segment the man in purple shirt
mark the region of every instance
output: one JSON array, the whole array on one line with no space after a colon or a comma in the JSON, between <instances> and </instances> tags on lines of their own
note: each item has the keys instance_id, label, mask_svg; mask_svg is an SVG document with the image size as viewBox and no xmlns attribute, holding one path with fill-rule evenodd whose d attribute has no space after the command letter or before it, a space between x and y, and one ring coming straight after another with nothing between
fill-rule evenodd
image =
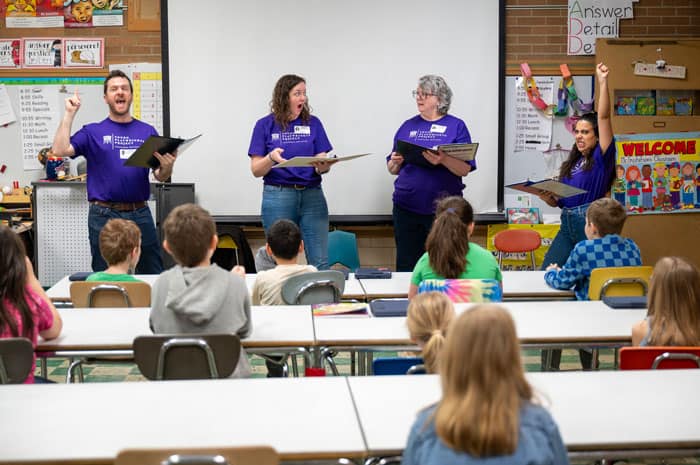
<instances>
[{"instance_id":1,"label":"man in purple shirt","mask_svg":"<svg viewBox=\"0 0 700 465\"><path fill-rule=\"evenodd\" d=\"M87 159L87 193L90 204L88 222L93 271L103 271L107 266L99 251L99 232L110 218L122 218L134 221L140 227L142 255L135 271L144 274L158 274L163 270L160 246L151 212L146 203L150 195L149 172L146 168L123 166L126 159L152 135L157 135L155 128L132 117L130 111L133 95L133 87L129 78L121 70L114 70L104 80L104 99L109 108L108 117L100 122L85 125L71 137L71 126L81 103L78 92L65 100L65 113L60 123L53 141L53 151L56 155L74 157L81 155ZM165 182L171 177L175 155L154 153L160 164L153 172L158 181Z\"/></svg>"}]
</instances>

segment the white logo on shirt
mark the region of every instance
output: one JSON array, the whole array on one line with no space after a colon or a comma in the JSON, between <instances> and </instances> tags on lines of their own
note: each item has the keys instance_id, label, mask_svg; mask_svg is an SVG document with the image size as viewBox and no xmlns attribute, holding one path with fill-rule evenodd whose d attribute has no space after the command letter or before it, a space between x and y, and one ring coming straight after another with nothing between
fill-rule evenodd
<instances>
[{"instance_id":1,"label":"white logo on shirt","mask_svg":"<svg viewBox=\"0 0 700 465\"><path fill-rule=\"evenodd\" d=\"M274 141L279 140L280 136L280 134L278 133L272 133L271 135L271 139Z\"/></svg>"},{"instance_id":2,"label":"white logo on shirt","mask_svg":"<svg viewBox=\"0 0 700 465\"><path fill-rule=\"evenodd\" d=\"M417 130L413 130L409 132L409 138L415 138L417 135Z\"/></svg>"},{"instance_id":3,"label":"white logo on shirt","mask_svg":"<svg viewBox=\"0 0 700 465\"><path fill-rule=\"evenodd\" d=\"M310 127L308 126L295 126L294 128L294 132L295 134L299 134L310 135Z\"/></svg>"},{"instance_id":4,"label":"white logo on shirt","mask_svg":"<svg viewBox=\"0 0 700 465\"><path fill-rule=\"evenodd\" d=\"M443 125L433 124L432 123L430 130L431 133L439 133L444 134L447 128L447 127Z\"/></svg>"},{"instance_id":5,"label":"white logo on shirt","mask_svg":"<svg viewBox=\"0 0 700 465\"><path fill-rule=\"evenodd\" d=\"M112 142L112 135L104 135L103 138L103 144L111 144Z\"/></svg>"}]
</instances>

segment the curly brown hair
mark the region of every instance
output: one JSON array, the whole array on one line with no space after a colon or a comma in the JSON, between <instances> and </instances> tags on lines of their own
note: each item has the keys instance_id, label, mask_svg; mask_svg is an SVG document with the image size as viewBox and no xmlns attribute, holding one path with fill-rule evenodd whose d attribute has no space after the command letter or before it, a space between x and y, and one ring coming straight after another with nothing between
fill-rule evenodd
<instances>
[{"instance_id":1,"label":"curly brown hair","mask_svg":"<svg viewBox=\"0 0 700 465\"><path fill-rule=\"evenodd\" d=\"M305 79L301 76L289 74L290 75L284 75L278 79L273 91L272 100L270 103L270 109L274 116L275 121L284 132L286 130L290 115L289 94L294 87L301 83L306 83ZM307 99L301 112L300 117L304 124L308 124L311 111Z\"/></svg>"}]
</instances>

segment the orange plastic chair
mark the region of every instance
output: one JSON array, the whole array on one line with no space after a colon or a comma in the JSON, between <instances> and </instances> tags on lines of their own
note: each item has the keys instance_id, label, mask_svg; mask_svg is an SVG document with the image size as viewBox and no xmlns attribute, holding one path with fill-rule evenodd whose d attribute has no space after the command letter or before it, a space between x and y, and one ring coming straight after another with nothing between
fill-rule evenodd
<instances>
[{"instance_id":1,"label":"orange plastic chair","mask_svg":"<svg viewBox=\"0 0 700 465\"><path fill-rule=\"evenodd\" d=\"M700 368L700 347L689 347L677 346L673 347L651 346L644 347L624 347L620 349L620 370L669 369Z\"/></svg>"},{"instance_id":2,"label":"orange plastic chair","mask_svg":"<svg viewBox=\"0 0 700 465\"><path fill-rule=\"evenodd\" d=\"M508 253L530 253L532 266L533 271L536 269L536 265L534 253L541 245L541 236L537 231L529 229L507 229L496 234L494 238L494 245L498 253L499 268L502 264L503 254Z\"/></svg>"}]
</instances>

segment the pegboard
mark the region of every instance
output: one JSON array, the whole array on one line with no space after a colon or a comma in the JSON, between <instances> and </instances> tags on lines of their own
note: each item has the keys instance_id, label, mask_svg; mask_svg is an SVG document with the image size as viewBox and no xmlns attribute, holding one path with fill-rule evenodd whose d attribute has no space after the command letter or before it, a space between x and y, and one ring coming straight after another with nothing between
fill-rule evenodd
<instances>
[{"instance_id":1,"label":"pegboard","mask_svg":"<svg viewBox=\"0 0 700 465\"><path fill-rule=\"evenodd\" d=\"M91 271L91 255L88 230L88 216L89 204L87 200L86 185L82 183L40 183L34 183L35 253L39 280L42 286L48 287L53 285L65 276L77 272ZM154 199L148 201L152 215L156 211Z\"/></svg>"}]
</instances>

